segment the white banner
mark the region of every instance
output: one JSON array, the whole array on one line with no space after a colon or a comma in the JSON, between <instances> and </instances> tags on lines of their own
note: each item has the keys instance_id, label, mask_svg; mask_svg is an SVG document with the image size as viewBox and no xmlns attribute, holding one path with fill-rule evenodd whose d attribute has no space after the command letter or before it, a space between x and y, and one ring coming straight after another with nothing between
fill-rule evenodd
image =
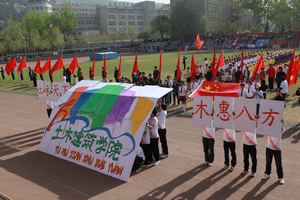
<instances>
[{"instance_id":1,"label":"white banner","mask_svg":"<svg viewBox=\"0 0 300 200\"><path fill-rule=\"evenodd\" d=\"M214 110L213 121L214 127L221 128L235 129L234 128L234 123L233 119L234 119L233 115L234 103L234 98L232 97L227 97L215 96L214 105Z\"/></svg>"},{"instance_id":2,"label":"white banner","mask_svg":"<svg viewBox=\"0 0 300 200\"><path fill-rule=\"evenodd\" d=\"M141 87L130 84L112 83L105 83L94 81L86 81L71 88L57 103L48 125L43 136L40 146L40 150L46 153L91 169L96 171L122 180L127 181L130 175L133 163L136 156L137 152L146 123L159 98L171 91L171 89L156 87Z\"/></svg>"},{"instance_id":3,"label":"white banner","mask_svg":"<svg viewBox=\"0 0 300 200\"><path fill-rule=\"evenodd\" d=\"M53 101L56 101L67 92L70 86L69 87L69 83L61 82L55 82L51 83L50 81L46 81L38 80L37 83L37 88L38 98L41 99Z\"/></svg>"},{"instance_id":4,"label":"white banner","mask_svg":"<svg viewBox=\"0 0 300 200\"><path fill-rule=\"evenodd\" d=\"M213 98L210 96L198 96L193 99L193 125L199 127L203 127L203 126L207 127L211 127L212 119L212 106Z\"/></svg>"},{"instance_id":5,"label":"white banner","mask_svg":"<svg viewBox=\"0 0 300 200\"><path fill-rule=\"evenodd\" d=\"M255 117L256 113L256 100L254 99L236 98L234 104L234 110L235 114L234 123L234 127L236 131L244 131L248 132L255 133L256 124L256 120L257 121Z\"/></svg>"},{"instance_id":6,"label":"white banner","mask_svg":"<svg viewBox=\"0 0 300 200\"><path fill-rule=\"evenodd\" d=\"M281 137L283 124L282 122L284 110L284 101L265 100L261 100L260 105L259 117L258 121L257 134L264 135L266 135L276 137Z\"/></svg>"}]
</instances>

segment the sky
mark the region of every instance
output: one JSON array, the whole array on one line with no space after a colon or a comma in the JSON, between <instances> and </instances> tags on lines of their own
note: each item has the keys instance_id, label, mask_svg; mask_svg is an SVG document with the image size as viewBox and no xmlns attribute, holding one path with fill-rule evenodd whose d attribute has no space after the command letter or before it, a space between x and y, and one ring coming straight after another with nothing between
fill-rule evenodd
<instances>
[{"instance_id":1,"label":"sky","mask_svg":"<svg viewBox=\"0 0 300 200\"><path fill-rule=\"evenodd\" d=\"M153 0L157 3L162 3L169 4L170 2L170 0ZM145 0L119 0L117 1L122 1L135 2L140 2Z\"/></svg>"}]
</instances>

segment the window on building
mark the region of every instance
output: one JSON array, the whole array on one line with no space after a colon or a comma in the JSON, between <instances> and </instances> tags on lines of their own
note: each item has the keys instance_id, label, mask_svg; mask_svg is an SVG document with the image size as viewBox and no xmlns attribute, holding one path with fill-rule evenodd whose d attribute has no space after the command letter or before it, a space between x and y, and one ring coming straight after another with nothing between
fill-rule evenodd
<instances>
[{"instance_id":1,"label":"window on building","mask_svg":"<svg viewBox=\"0 0 300 200\"><path fill-rule=\"evenodd\" d=\"M110 21L109 20L108 25L116 25L116 21Z\"/></svg>"},{"instance_id":2,"label":"window on building","mask_svg":"<svg viewBox=\"0 0 300 200\"><path fill-rule=\"evenodd\" d=\"M128 15L128 20L132 20L136 18L135 17L134 15Z\"/></svg>"},{"instance_id":3,"label":"window on building","mask_svg":"<svg viewBox=\"0 0 300 200\"><path fill-rule=\"evenodd\" d=\"M119 25L126 25L126 21L119 21Z\"/></svg>"},{"instance_id":4,"label":"window on building","mask_svg":"<svg viewBox=\"0 0 300 200\"><path fill-rule=\"evenodd\" d=\"M135 26L135 21L130 21L129 20L128 25L133 26Z\"/></svg>"},{"instance_id":5,"label":"window on building","mask_svg":"<svg viewBox=\"0 0 300 200\"><path fill-rule=\"evenodd\" d=\"M142 26L144 25L144 23L140 21L139 22L138 20L137 25Z\"/></svg>"},{"instance_id":6,"label":"window on building","mask_svg":"<svg viewBox=\"0 0 300 200\"><path fill-rule=\"evenodd\" d=\"M124 15L118 15L118 19L125 19L127 17Z\"/></svg>"},{"instance_id":7,"label":"window on building","mask_svg":"<svg viewBox=\"0 0 300 200\"><path fill-rule=\"evenodd\" d=\"M141 16L137 16L137 20L138 19L142 20L143 18L143 16L139 15Z\"/></svg>"},{"instance_id":8,"label":"window on building","mask_svg":"<svg viewBox=\"0 0 300 200\"><path fill-rule=\"evenodd\" d=\"M114 15L108 15L108 19L116 19L116 16Z\"/></svg>"}]
</instances>

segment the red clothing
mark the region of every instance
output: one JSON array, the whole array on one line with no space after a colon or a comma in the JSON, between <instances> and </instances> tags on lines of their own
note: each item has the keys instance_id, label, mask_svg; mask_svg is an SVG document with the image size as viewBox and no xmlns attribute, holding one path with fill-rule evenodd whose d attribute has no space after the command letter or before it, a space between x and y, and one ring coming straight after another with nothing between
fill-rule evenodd
<instances>
[{"instance_id":1,"label":"red clothing","mask_svg":"<svg viewBox=\"0 0 300 200\"><path fill-rule=\"evenodd\" d=\"M276 74L276 72L274 68L272 66L271 68L268 68L267 72L266 70L266 74L267 74L269 78L275 78Z\"/></svg>"},{"instance_id":2,"label":"red clothing","mask_svg":"<svg viewBox=\"0 0 300 200\"><path fill-rule=\"evenodd\" d=\"M260 71L260 80L265 80L265 77L266 75L265 71Z\"/></svg>"}]
</instances>

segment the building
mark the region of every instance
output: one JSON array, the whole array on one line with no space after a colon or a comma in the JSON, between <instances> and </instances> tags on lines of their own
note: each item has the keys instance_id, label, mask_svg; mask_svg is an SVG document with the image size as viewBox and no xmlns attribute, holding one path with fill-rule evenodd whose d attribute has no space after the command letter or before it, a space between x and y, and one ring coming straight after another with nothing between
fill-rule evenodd
<instances>
[{"instance_id":1,"label":"building","mask_svg":"<svg viewBox=\"0 0 300 200\"><path fill-rule=\"evenodd\" d=\"M183 1L185 5L185 9L193 16L191 20L201 20L199 19L203 16L207 16L208 27L208 31L215 31L220 23L220 22L224 20L224 18L226 15L226 0L170 0L171 12L175 5L177 1Z\"/></svg>"},{"instance_id":2,"label":"building","mask_svg":"<svg viewBox=\"0 0 300 200\"><path fill-rule=\"evenodd\" d=\"M100 28L101 33L125 32L131 29L136 32L141 32L150 28L150 23L156 16L161 15L169 15L170 9L169 5L162 4L156 5L155 1L145 1L137 3L121 2L114 2L109 3L108 5L100 6L97 7L97 11L99 20Z\"/></svg>"},{"instance_id":3,"label":"building","mask_svg":"<svg viewBox=\"0 0 300 200\"><path fill-rule=\"evenodd\" d=\"M59 12L63 9L64 5L69 5L73 9L78 22L78 28L76 34L85 36L87 40L92 35L98 35L104 33L125 32L131 29L136 32L140 32L148 29L152 20L159 15L170 15L170 6L167 4L156 4L155 1L145 1L137 3L103 0L84 0L86 1L78 0L29 0L28 5L31 10L39 12Z\"/></svg>"},{"instance_id":4,"label":"building","mask_svg":"<svg viewBox=\"0 0 300 200\"><path fill-rule=\"evenodd\" d=\"M42 12L52 13L52 4L51 0L29 0L28 3L28 7L29 11Z\"/></svg>"}]
</instances>

